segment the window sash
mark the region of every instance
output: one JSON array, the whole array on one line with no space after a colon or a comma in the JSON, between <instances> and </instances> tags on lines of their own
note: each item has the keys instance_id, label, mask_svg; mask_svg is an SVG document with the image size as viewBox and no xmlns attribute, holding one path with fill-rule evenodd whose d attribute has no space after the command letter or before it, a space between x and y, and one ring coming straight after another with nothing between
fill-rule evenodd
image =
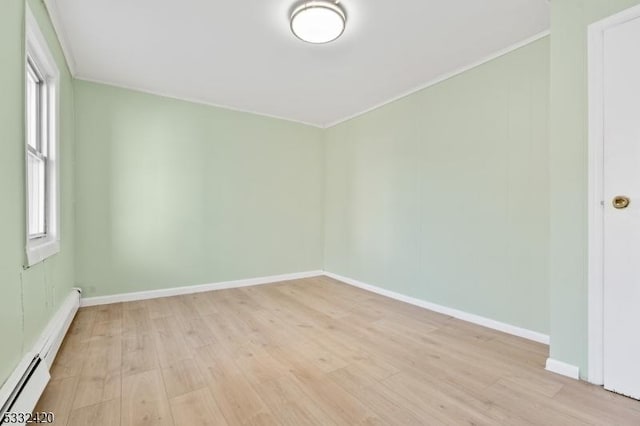
<instances>
[{"instance_id":1,"label":"window sash","mask_svg":"<svg viewBox=\"0 0 640 426\"><path fill-rule=\"evenodd\" d=\"M46 140L47 136L47 112L46 85L41 73L33 60L29 56L27 60L27 137L28 145L39 151L46 156L47 148Z\"/></svg>"},{"instance_id":2,"label":"window sash","mask_svg":"<svg viewBox=\"0 0 640 426\"><path fill-rule=\"evenodd\" d=\"M48 114L46 91L47 85L32 57L27 57L27 96L26 100L27 104L26 112L27 116L27 184L28 216L27 231L29 241L47 237L48 231L49 196L48 185L49 163L47 158Z\"/></svg>"},{"instance_id":3,"label":"window sash","mask_svg":"<svg viewBox=\"0 0 640 426\"><path fill-rule=\"evenodd\" d=\"M47 197L48 193L47 188L47 159L29 149L28 154L28 174L27 178L28 190L29 211L28 224L28 235L29 239L35 239L47 236L47 220L48 206Z\"/></svg>"}]
</instances>

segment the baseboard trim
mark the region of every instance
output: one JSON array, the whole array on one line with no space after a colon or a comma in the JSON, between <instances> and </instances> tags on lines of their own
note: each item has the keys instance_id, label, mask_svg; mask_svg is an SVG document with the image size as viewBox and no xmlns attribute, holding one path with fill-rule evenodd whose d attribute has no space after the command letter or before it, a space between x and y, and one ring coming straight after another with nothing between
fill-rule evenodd
<instances>
[{"instance_id":1,"label":"baseboard trim","mask_svg":"<svg viewBox=\"0 0 640 426\"><path fill-rule=\"evenodd\" d=\"M372 285L353 279L329 272L325 271L324 275L350 285L378 294L407 303L433 311L454 317L472 323L520 337L548 345L550 340L549 336L545 334L487 318L430 302L419 299Z\"/></svg>"},{"instance_id":2,"label":"baseboard trim","mask_svg":"<svg viewBox=\"0 0 640 426\"><path fill-rule=\"evenodd\" d=\"M197 285L119 294L86 298L80 299L80 306L84 307L124 302L143 300L181 295L266 284L320 276L324 275L353 286L397 300L447 315L466 321L513 335L548 345L550 340L548 335L451 308L364 283L360 281L322 270L277 275Z\"/></svg>"},{"instance_id":3,"label":"baseboard trim","mask_svg":"<svg viewBox=\"0 0 640 426\"><path fill-rule=\"evenodd\" d=\"M219 290L267 284L283 281L287 281L319 276L324 275L322 270L302 272L261 277L229 281L197 285L170 288L127 293L123 293L105 296L82 298L80 303L82 307L151 299Z\"/></svg>"},{"instance_id":4,"label":"baseboard trim","mask_svg":"<svg viewBox=\"0 0 640 426\"><path fill-rule=\"evenodd\" d=\"M550 358L547 358L545 370L561 375L574 379L579 380L579 367Z\"/></svg>"}]
</instances>

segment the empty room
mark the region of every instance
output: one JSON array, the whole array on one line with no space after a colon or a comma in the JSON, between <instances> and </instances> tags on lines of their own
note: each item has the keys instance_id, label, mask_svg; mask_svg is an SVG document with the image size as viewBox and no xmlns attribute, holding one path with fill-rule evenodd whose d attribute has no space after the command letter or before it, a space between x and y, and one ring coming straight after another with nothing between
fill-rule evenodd
<instances>
[{"instance_id":1,"label":"empty room","mask_svg":"<svg viewBox=\"0 0 640 426\"><path fill-rule=\"evenodd\" d=\"M640 167L640 0L243 0L0 0L0 425L222 425L640 425L640 227Z\"/></svg>"}]
</instances>

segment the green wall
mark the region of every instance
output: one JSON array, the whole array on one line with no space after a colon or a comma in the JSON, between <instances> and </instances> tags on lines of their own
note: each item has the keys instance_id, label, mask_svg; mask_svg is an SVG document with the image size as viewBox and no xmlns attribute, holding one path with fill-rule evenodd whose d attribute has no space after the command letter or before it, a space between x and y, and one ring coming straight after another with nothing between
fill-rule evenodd
<instances>
[{"instance_id":1,"label":"green wall","mask_svg":"<svg viewBox=\"0 0 640 426\"><path fill-rule=\"evenodd\" d=\"M60 147L61 199L61 252L29 269L23 269L25 254L25 203L24 86L25 0L1 0L0 5L0 98L0 198L2 202L0 209L0 338L2 348L0 352L0 386L11 373L26 351L30 350L50 319L74 285L74 216L73 205L74 117L72 80L54 32L42 3L37 0L30 0L29 4L48 42L60 70L60 104L61 110Z\"/></svg>"},{"instance_id":2,"label":"green wall","mask_svg":"<svg viewBox=\"0 0 640 426\"><path fill-rule=\"evenodd\" d=\"M547 37L462 74L330 129L326 133L326 157L325 270L404 294L544 333L549 333L548 249L549 245L548 115L549 109L549 41Z\"/></svg>"},{"instance_id":3,"label":"green wall","mask_svg":"<svg viewBox=\"0 0 640 426\"><path fill-rule=\"evenodd\" d=\"M300 124L186 102L77 80L75 86L77 138L76 169L77 282L88 297L322 269L323 223L323 150L321 130Z\"/></svg>"},{"instance_id":4,"label":"green wall","mask_svg":"<svg viewBox=\"0 0 640 426\"><path fill-rule=\"evenodd\" d=\"M550 171L551 189L550 199L551 237L550 245L551 331L551 357L558 360L580 367L582 378L587 376L587 309L588 305L587 272L587 204L588 164L587 149L588 145L587 32L588 25L640 2L639 0L555 0L551 2L552 14L551 75Z\"/></svg>"}]
</instances>

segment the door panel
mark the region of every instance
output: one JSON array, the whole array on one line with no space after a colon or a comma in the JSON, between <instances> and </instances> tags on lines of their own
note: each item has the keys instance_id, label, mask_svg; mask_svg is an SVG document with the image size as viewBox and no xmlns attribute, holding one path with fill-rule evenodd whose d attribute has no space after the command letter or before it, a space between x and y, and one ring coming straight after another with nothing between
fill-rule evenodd
<instances>
[{"instance_id":1,"label":"door panel","mask_svg":"<svg viewBox=\"0 0 640 426\"><path fill-rule=\"evenodd\" d=\"M606 30L604 36L604 384L607 389L640 399L640 19L636 19ZM628 196L630 200L628 207L616 209L611 202L618 195Z\"/></svg>"}]
</instances>

